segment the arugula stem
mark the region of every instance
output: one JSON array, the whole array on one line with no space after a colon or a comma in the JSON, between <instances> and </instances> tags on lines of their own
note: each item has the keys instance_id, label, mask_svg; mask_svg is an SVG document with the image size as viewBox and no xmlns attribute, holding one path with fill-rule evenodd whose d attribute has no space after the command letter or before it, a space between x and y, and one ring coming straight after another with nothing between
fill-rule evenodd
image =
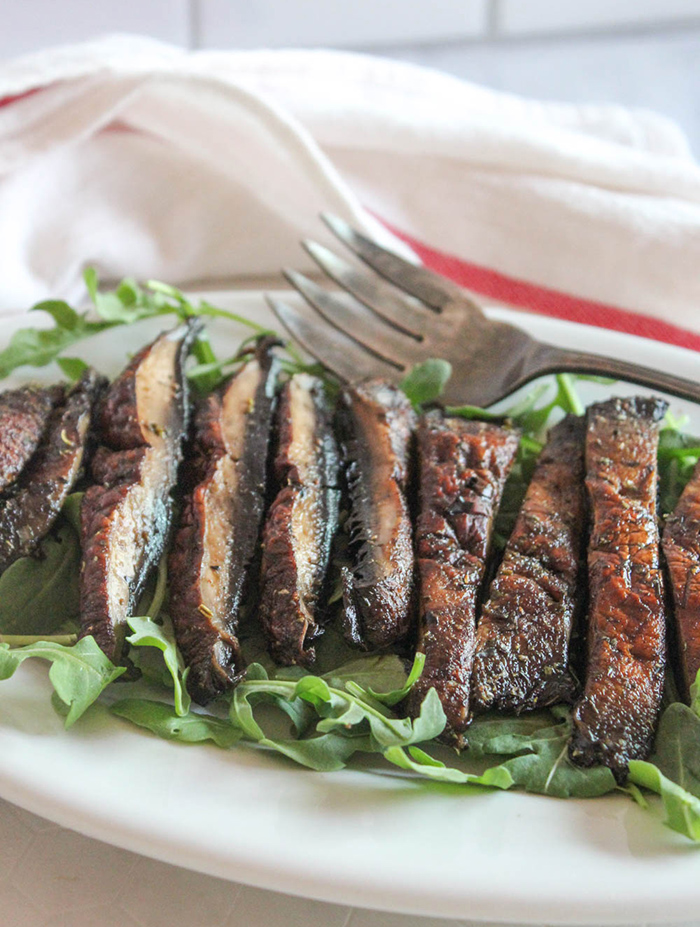
<instances>
[{"instance_id":1,"label":"arugula stem","mask_svg":"<svg viewBox=\"0 0 700 927\"><path fill-rule=\"evenodd\" d=\"M144 612L153 622L158 618L164 602L167 589L167 554L164 554L159 562L157 570L156 584L151 602L150 601L149 606Z\"/></svg>"},{"instance_id":2,"label":"arugula stem","mask_svg":"<svg viewBox=\"0 0 700 927\"><path fill-rule=\"evenodd\" d=\"M289 699L294 693L299 681L274 681L268 679L264 680L252 680L248 682L242 682L237 689L243 694L247 691L254 691L259 689L267 694L273 693L285 696ZM362 698L348 691L328 686L329 693L338 696L346 702L361 702L366 713L371 715L386 724L388 720L387 715L375 707L366 694Z\"/></svg>"},{"instance_id":3,"label":"arugula stem","mask_svg":"<svg viewBox=\"0 0 700 927\"><path fill-rule=\"evenodd\" d=\"M276 335L277 333L265 326L259 324L246 317L230 311L219 308L204 300L199 303L199 310L198 314L213 317L225 318L229 320L243 325L254 330L259 334L265 334Z\"/></svg>"},{"instance_id":4,"label":"arugula stem","mask_svg":"<svg viewBox=\"0 0 700 927\"><path fill-rule=\"evenodd\" d=\"M556 379L562 396L565 400L567 408L566 411L574 414L580 416L585 413L585 408L581 402L573 386L573 381L570 374L557 374Z\"/></svg>"},{"instance_id":5,"label":"arugula stem","mask_svg":"<svg viewBox=\"0 0 700 927\"><path fill-rule=\"evenodd\" d=\"M72 646L78 641L78 634L35 635L4 635L0 634L0 643L8 644L12 649L44 642L55 643L64 646Z\"/></svg>"}]
</instances>

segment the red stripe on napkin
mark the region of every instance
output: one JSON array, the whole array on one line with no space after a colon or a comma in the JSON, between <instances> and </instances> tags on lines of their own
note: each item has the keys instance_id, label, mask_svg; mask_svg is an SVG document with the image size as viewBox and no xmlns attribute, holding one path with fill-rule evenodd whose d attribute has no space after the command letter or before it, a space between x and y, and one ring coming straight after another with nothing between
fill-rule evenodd
<instances>
[{"instance_id":1,"label":"red stripe on napkin","mask_svg":"<svg viewBox=\"0 0 700 927\"><path fill-rule=\"evenodd\" d=\"M639 336L700 352L700 335L659 319L616 307L574 296L508 276L436 250L393 227L388 226L394 234L409 244L426 266L472 291L512 306L523 308L535 313Z\"/></svg>"},{"instance_id":2,"label":"red stripe on napkin","mask_svg":"<svg viewBox=\"0 0 700 927\"><path fill-rule=\"evenodd\" d=\"M0 108L5 107L34 95L43 88L39 87L28 90L21 93L0 98Z\"/></svg>"}]
</instances>

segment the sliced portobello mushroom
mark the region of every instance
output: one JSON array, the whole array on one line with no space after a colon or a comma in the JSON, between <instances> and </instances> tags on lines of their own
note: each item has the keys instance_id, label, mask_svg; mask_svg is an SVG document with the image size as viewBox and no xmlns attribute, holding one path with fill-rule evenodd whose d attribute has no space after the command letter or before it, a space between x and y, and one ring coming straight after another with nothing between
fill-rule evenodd
<instances>
[{"instance_id":1,"label":"sliced portobello mushroom","mask_svg":"<svg viewBox=\"0 0 700 927\"><path fill-rule=\"evenodd\" d=\"M94 404L106 382L89 368L74 387L66 395L62 387L50 390L50 401L54 402L60 396L64 396L64 401L55 404L48 418L41 442L19 477L0 498L0 573L19 558L33 553L52 526L68 496L82 473L89 436Z\"/></svg>"},{"instance_id":2,"label":"sliced portobello mushroom","mask_svg":"<svg viewBox=\"0 0 700 927\"><path fill-rule=\"evenodd\" d=\"M630 759L645 759L651 752L663 694L666 647L666 621L657 518L657 456L659 425L668 404L659 398L616 398L589 407L586 446L586 483L592 511L592 526L588 552L589 595L588 652L585 689L573 712L573 731L569 747L570 758L580 766L607 765L619 781L625 780Z\"/></svg>"},{"instance_id":3,"label":"sliced portobello mushroom","mask_svg":"<svg viewBox=\"0 0 700 927\"><path fill-rule=\"evenodd\" d=\"M681 689L686 702L690 702L690 690L700 671L700 462L681 495L674 512L666 518L662 542L671 586Z\"/></svg>"},{"instance_id":4,"label":"sliced portobello mushroom","mask_svg":"<svg viewBox=\"0 0 700 927\"><path fill-rule=\"evenodd\" d=\"M194 486L186 496L169 559L170 609L179 648L189 671L187 686L193 698L202 705L236 684L245 672L237 635L239 620L259 541L265 506L267 458L273 419L278 364L271 350L277 342L269 337L259 341L252 356L227 383L208 397L196 414L194 459L189 463L195 475Z\"/></svg>"},{"instance_id":5,"label":"sliced portobello mushroom","mask_svg":"<svg viewBox=\"0 0 700 927\"><path fill-rule=\"evenodd\" d=\"M188 419L188 400L184 363L201 324L195 320L163 334L139 352L108 389L99 418L99 446L91 465L95 484L86 490L81 509L83 564L80 586L82 636L92 635L109 659L119 661L123 649L127 617L132 614L151 571L158 564L168 540L173 512L172 492L175 486Z\"/></svg>"},{"instance_id":6,"label":"sliced portobello mushroom","mask_svg":"<svg viewBox=\"0 0 700 927\"><path fill-rule=\"evenodd\" d=\"M547 443L538 460L523 503L479 621L472 684L472 703L474 708L483 710L493 708L518 712L547 706L562 701L571 703L576 694L575 680L570 668L569 647L580 597L581 561L585 550L586 510L584 476L585 418L569 415L550 430Z\"/></svg>"},{"instance_id":7,"label":"sliced portobello mushroom","mask_svg":"<svg viewBox=\"0 0 700 927\"><path fill-rule=\"evenodd\" d=\"M423 416L418 431L419 480L420 508L416 528L416 546L419 583L419 651L425 655L424 670L408 696L406 707L410 715L416 715L429 689L435 688L445 711L447 724L443 738L461 748L466 745L465 732L470 721L469 695L476 636L476 610L491 546L494 523L507 477L514 461L520 437L516 431L489 423L446 417L436 410Z\"/></svg>"},{"instance_id":8,"label":"sliced portobello mushroom","mask_svg":"<svg viewBox=\"0 0 700 927\"><path fill-rule=\"evenodd\" d=\"M413 534L406 493L409 476L409 456L416 416L407 397L397 388L381 380L370 380L344 389L340 401L340 421L347 464L347 479L350 510L348 521L352 566L342 570L345 635L350 642L366 650L384 648L406 639L412 629L413 576L414 572Z\"/></svg>"},{"instance_id":9,"label":"sliced portobello mushroom","mask_svg":"<svg viewBox=\"0 0 700 927\"><path fill-rule=\"evenodd\" d=\"M57 385L44 388L26 387L0 393L0 492L5 491L16 479L30 460L46 431L53 409L65 399L65 390L63 386Z\"/></svg>"},{"instance_id":10,"label":"sliced portobello mushroom","mask_svg":"<svg viewBox=\"0 0 700 927\"><path fill-rule=\"evenodd\" d=\"M322 380L302 373L292 377L282 388L277 415L277 445L273 469L278 491L268 513L264 527L259 618L267 638L272 657L278 664L311 666L316 658L313 643L321 633L327 586L326 578L331 548L338 522L339 500L338 477L338 450L332 428L332 416Z\"/></svg>"}]
</instances>

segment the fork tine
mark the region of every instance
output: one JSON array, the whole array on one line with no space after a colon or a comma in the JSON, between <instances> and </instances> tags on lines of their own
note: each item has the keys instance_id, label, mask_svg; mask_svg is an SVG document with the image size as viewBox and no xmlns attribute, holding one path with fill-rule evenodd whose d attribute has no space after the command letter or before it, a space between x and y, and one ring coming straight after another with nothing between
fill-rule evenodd
<instances>
[{"instance_id":1,"label":"fork tine","mask_svg":"<svg viewBox=\"0 0 700 927\"><path fill-rule=\"evenodd\" d=\"M467 296L461 288L439 275L420 266L415 265L381 247L355 230L341 218L322 212L321 217L331 231L357 255L383 277L407 293L439 311L450 301L457 299L481 314L481 310Z\"/></svg>"},{"instance_id":2,"label":"fork tine","mask_svg":"<svg viewBox=\"0 0 700 927\"><path fill-rule=\"evenodd\" d=\"M288 280L326 321L378 358L387 361L400 369L412 365L425 353L414 338L405 335L386 323L364 305L350 297L352 302L341 299L338 295L330 293L302 274L288 269L283 271Z\"/></svg>"},{"instance_id":3,"label":"fork tine","mask_svg":"<svg viewBox=\"0 0 700 927\"><path fill-rule=\"evenodd\" d=\"M367 378L381 376L393 381L397 380L400 372L397 368L367 352L354 341L320 318L314 310L304 306L304 310L299 310L267 294L266 299L276 316L288 332L305 350L342 379L351 382ZM303 314L306 309L314 318L308 318Z\"/></svg>"},{"instance_id":4,"label":"fork tine","mask_svg":"<svg viewBox=\"0 0 700 927\"><path fill-rule=\"evenodd\" d=\"M377 277L368 275L342 259L325 247L313 241L305 240L301 244L324 272L341 287L389 323L408 335L420 339L426 327L434 317L430 308L421 303L415 304Z\"/></svg>"}]
</instances>

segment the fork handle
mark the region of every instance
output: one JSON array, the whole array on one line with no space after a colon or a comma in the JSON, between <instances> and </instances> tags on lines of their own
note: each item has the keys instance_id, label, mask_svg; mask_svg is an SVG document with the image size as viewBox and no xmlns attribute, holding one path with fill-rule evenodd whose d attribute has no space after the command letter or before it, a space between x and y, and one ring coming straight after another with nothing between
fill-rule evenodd
<instances>
[{"instance_id":1,"label":"fork handle","mask_svg":"<svg viewBox=\"0 0 700 927\"><path fill-rule=\"evenodd\" d=\"M548 344L541 344L530 359L528 379L533 379L535 375L559 372L567 372L592 375L624 380L646 387L659 390L678 397L695 402L700 402L700 383L672 375L668 373L610 357L567 350Z\"/></svg>"}]
</instances>

